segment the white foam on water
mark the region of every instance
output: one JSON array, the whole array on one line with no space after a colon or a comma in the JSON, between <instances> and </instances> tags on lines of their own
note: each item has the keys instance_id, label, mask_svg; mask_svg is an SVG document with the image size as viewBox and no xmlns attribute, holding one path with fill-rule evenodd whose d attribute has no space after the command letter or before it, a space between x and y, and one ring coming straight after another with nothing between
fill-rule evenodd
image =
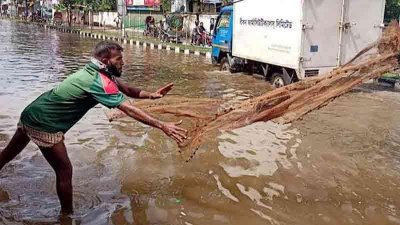
<instances>
[{"instance_id":1,"label":"white foam on water","mask_svg":"<svg viewBox=\"0 0 400 225\"><path fill-rule=\"evenodd\" d=\"M219 176L217 175L212 176L214 177L217 182L218 189L228 198L236 202L239 202L239 200L229 191L230 190L224 187L219 179Z\"/></svg>"},{"instance_id":2,"label":"white foam on water","mask_svg":"<svg viewBox=\"0 0 400 225\"><path fill-rule=\"evenodd\" d=\"M271 122L256 123L249 126L237 129L231 132L225 132L217 138L220 140L218 148L221 154L226 158L231 160L221 162L220 164L228 174L230 177L251 176L259 177L260 176L271 176L278 170L279 165L286 169L289 169L293 167L292 163L288 160L287 149L288 142L299 132L295 129L291 129L289 125L282 125ZM233 160L246 160L250 166L246 165L246 167L231 163ZM291 155L295 154L295 146L293 146L291 150Z\"/></svg>"}]
</instances>

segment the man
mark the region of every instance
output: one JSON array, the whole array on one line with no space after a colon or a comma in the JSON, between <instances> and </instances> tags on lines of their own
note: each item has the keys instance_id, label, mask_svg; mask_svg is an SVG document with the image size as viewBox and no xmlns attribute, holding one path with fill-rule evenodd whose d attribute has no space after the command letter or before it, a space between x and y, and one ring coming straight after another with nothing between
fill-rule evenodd
<instances>
[{"instance_id":1,"label":"man","mask_svg":"<svg viewBox=\"0 0 400 225\"><path fill-rule=\"evenodd\" d=\"M204 26L203 22L200 22L200 25L198 27L198 33L201 35L207 32L206 31L206 30Z\"/></svg>"},{"instance_id":2,"label":"man","mask_svg":"<svg viewBox=\"0 0 400 225\"><path fill-rule=\"evenodd\" d=\"M194 45L192 44L198 45L198 41L200 36L199 29L199 21L196 20L195 22L195 26L192 31L192 33L191 44Z\"/></svg>"},{"instance_id":3,"label":"man","mask_svg":"<svg viewBox=\"0 0 400 225\"><path fill-rule=\"evenodd\" d=\"M85 15L84 13L81 17L81 24L84 25L85 23Z\"/></svg>"},{"instance_id":4,"label":"man","mask_svg":"<svg viewBox=\"0 0 400 225\"><path fill-rule=\"evenodd\" d=\"M206 45L207 43L207 35L206 30L203 23L202 21L198 27L198 35L199 33L198 40L198 44Z\"/></svg>"},{"instance_id":5,"label":"man","mask_svg":"<svg viewBox=\"0 0 400 225\"><path fill-rule=\"evenodd\" d=\"M210 20L210 32L212 35L214 30L215 24L215 20L216 19L212 18Z\"/></svg>"},{"instance_id":6,"label":"man","mask_svg":"<svg viewBox=\"0 0 400 225\"><path fill-rule=\"evenodd\" d=\"M120 29L119 22L120 24L120 15L118 14L116 18L115 17L114 21L116 24L117 29Z\"/></svg>"},{"instance_id":7,"label":"man","mask_svg":"<svg viewBox=\"0 0 400 225\"><path fill-rule=\"evenodd\" d=\"M111 42L100 42L94 48L92 60L82 69L71 75L55 88L41 95L23 110L17 130L9 143L4 150L0 152L0 171L4 166L21 152L31 140L37 145L48 162L56 172L56 187L61 206L61 213L66 214L71 214L73 210L72 183L72 166L68 156L64 142L64 134L85 115L87 111L99 103L110 108L117 108L124 112L131 117L143 123L162 130L168 136L180 143L186 138L185 134L187 131L177 126L180 123L168 123L157 120L131 104L123 94L129 97L154 99L162 97L172 89L173 84L168 85L153 93L130 87L119 79L124 64L122 54L123 48L118 44Z\"/></svg>"}]
</instances>

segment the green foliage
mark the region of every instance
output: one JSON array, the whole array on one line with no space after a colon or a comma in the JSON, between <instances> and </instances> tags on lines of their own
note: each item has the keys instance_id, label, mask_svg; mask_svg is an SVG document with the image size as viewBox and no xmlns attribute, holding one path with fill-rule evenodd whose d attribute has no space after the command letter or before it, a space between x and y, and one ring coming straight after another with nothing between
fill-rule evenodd
<instances>
[{"instance_id":1,"label":"green foliage","mask_svg":"<svg viewBox=\"0 0 400 225\"><path fill-rule=\"evenodd\" d=\"M66 10L66 6L63 4L57 4L53 5L54 10L57 11L62 11Z\"/></svg>"},{"instance_id":2,"label":"green foliage","mask_svg":"<svg viewBox=\"0 0 400 225\"><path fill-rule=\"evenodd\" d=\"M385 21L388 22L389 22L394 19L399 19L400 13L400 0L386 0L386 4Z\"/></svg>"},{"instance_id":3,"label":"green foliage","mask_svg":"<svg viewBox=\"0 0 400 225\"><path fill-rule=\"evenodd\" d=\"M169 12L171 9L171 3L172 5L171 1L173 0L162 0L161 3L162 8L164 12Z\"/></svg>"},{"instance_id":4,"label":"green foliage","mask_svg":"<svg viewBox=\"0 0 400 225\"><path fill-rule=\"evenodd\" d=\"M117 4L115 0L100 0L100 2L97 7L97 10L95 11L110 11L115 9L116 8L116 4Z\"/></svg>"},{"instance_id":5,"label":"green foliage","mask_svg":"<svg viewBox=\"0 0 400 225\"><path fill-rule=\"evenodd\" d=\"M116 10L116 0L61 0L57 7L60 10L64 10L68 8L84 10L86 11L91 10L95 12L102 11L111 11Z\"/></svg>"},{"instance_id":6,"label":"green foliage","mask_svg":"<svg viewBox=\"0 0 400 225\"><path fill-rule=\"evenodd\" d=\"M230 0L222 0L223 5L227 5L233 1Z\"/></svg>"}]
</instances>

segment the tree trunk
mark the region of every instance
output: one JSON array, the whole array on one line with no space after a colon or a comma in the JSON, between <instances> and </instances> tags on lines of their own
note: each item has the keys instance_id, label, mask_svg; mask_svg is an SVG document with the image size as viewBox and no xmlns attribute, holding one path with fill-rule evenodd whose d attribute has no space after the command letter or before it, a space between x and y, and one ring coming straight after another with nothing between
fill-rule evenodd
<instances>
[{"instance_id":1,"label":"tree trunk","mask_svg":"<svg viewBox=\"0 0 400 225\"><path fill-rule=\"evenodd\" d=\"M67 10L68 14L68 27L71 27L72 20L71 5L69 5Z\"/></svg>"},{"instance_id":2,"label":"tree trunk","mask_svg":"<svg viewBox=\"0 0 400 225\"><path fill-rule=\"evenodd\" d=\"M24 16L27 21L28 19L28 0L25 0L25 5Z\"/></svg>"}]
</instances>

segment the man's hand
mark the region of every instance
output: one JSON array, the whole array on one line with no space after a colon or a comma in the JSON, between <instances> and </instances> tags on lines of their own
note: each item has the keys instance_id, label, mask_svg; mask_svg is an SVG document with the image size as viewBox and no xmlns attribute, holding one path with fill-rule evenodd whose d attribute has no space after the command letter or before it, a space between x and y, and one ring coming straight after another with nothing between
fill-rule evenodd
<instances>
[{"instance_id":1,"label":"man's hand","mask_svg":"<svg viewBox=\"0 0 400 225\"><path fill-rule=\"evenodd\" d=\"M156 99L164 97L173 87L174 85L174 83L171 83L159 89L155 92L150 94L150 98L152 99Z\"/></svg>"},{"instance_id":2,"label":"man's hand","mask_svg":"<svg viewBox=\"0 0 400 225\"><path fill-rule=\"evenodd\" d=\"M171 123L159 121L159 120L154 118L145 112L141 110L133 105L128 101L124 101L118 108L125 113L134 119L150 126L161 129L165 134L173 139L179 144L183 143L184 139L188 138L186 136L187 130L181 128L177 126L182 123L182 121L175 123Z\"/></svg>"},{"instance_id":3,"label":"man's hand","mask_svg":"<svg viewBox=\"0 0 400 225\"><path fill-rule=\"evenodd\" d=\"M173 139L179 144L183 143L186 138L188 137L186 136L187 132L188 131L180 127L177 126L182 123L182 119L181 121L174 123L163 123L163 124L161 128L167 136L171 137Z\"/></svg>"},{"instance_id":4,"label":"man's hand","mask_svg":"<svg viewBox=\"0 0 400 225\"><path fill-rule=\"evenodd\" d=\"M119 90L123 93L129 97L133 98L144 99L156 99L164 97L173 87L174 85L175 84L171 83L159 89L155 92L152 93L138 88L129 86L128 84L117 78L118 79L116 79Z\"/></svg>"}]
</instances>

